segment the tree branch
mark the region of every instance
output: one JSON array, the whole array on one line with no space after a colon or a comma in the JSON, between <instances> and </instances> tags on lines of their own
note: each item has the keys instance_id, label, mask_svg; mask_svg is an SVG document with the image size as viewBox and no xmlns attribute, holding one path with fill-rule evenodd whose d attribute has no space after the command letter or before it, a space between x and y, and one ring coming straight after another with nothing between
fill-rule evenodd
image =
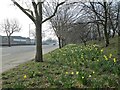
<instances>
[{"instance_id":1,"label":"tree branch","mask_svg":"<svg viewBox=\"0 0 120 90\"><path fill-rule=\"evenodd\" d=\"M90 2L90 3L92 7L92 11L100 18L101 15L102 18L106 18L104 16L99 13L95 10L95 5L94 7L93 2Z\"/></svg>"},{"instance_id":2,"label":"tree branch","mask_svg":"<svg viewBox=\"0 0 120 90\"><path fill-rule=\"evenodd\" d=\"M62 2L58 4L55 9L53 15L52 15L41 22L43 23L55 16L55 15L57 11L59 6L65 3L66 2Z\"/></svg>"},{"instance_id":3,"label":"tree branch","mask_svg":"<svg viewBox=\"0 0 120 90\"><path fill-rule=\"evenodd\" d=\"M23 9L26 11L30 12L32 16L33 18L34 16L33 11L29 9Z\"/></svg>"},{"instance_id":4,"label":"tree branch","mask_svg":"<svg viewBox=\"0 0 120 90\"><path fill-rule=\"evenodd\" d=\"M35 20L33 16L32 16L28 13L26 11L23 7L18 4L15 0L11 0L16 6L28 16L35 24Z\"/></svg>"},{"instance_id":5,"label":"tree branch","mask_svg":"<svg viewBox=\"0 0 120 90\"><path fill-rule=\"evenodd\" d=\"M35 15L36 16L38 16L37 7L37 5L34 0L32 0L32 5L34 9Z\"/></svg>"}]
</instances>

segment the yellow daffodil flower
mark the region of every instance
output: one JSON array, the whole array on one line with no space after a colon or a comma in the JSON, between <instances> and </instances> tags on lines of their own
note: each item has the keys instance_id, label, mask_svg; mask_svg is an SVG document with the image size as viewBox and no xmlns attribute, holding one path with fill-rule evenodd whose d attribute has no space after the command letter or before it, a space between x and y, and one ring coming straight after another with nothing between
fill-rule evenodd
<instances>
[{"instance_id":1,"label":"yellow daffodil flower","mask_svg":"<svg viewBox=\"0 0 120 90\"><path fill-rule=\"evenodd\" d=\"M101 49L101 52L103 52L103 49Z\"/></svg>"},{"instance_id":2,"label":"yellow daffodil flower","mask_svg":"<svg viewBox=\"0 0 120 90\"><path fill-rule=\"evenodd\" d=\"M95 73L93 70L93 75Z\"/></svg>"},{"instance_id":3,"label":"yellow daffodil flower","mask_svg":"<svg viewBox=\"0 0 120 90\"><path fill-rule=\"evenodd\" d=\"M81 59L84 59L82 56Z\"/></svg>"},{"instance_id":4,"label":"yellow daffodil flower","mask_svg":"<svg viewBox=\"0 0 120 90\"><path fill-rule=\"evenodd\" d=\"M114 60L114 63L116 63L116 58L112 59Z\"/></svg>"},{"instance_id":5,"label":"yellow daffodil flower","mask_svg":"<svg viewBox=\"0 0 120 90\"><path fill-rule=\"evenodd\" d=\"M94 49L99 50L97 48Z\"/></svg>"},{"instance_id":6,"label":"yellow daffodil flower","mask_svg":"<svg viewBox=\"0 0 120 90\"><path fill-rule=\"evenodd\" d=\"M68 72L65 73L68 74Z\"/></svg>"},{"instance_id":7,"label":"yellow daffodil flower","mask_svg":"<svg viewBox=\"0 0 120 90\"><path fill-rule=\"evenodd\" d=\"M28 78L26 77L28 76L24 75L24 79Z\"/></svg>"},{"instance_id":8,"label":"yellow daffodil flower","mask_svg":"<svg viewBox=\"0 0 120 90\"><path fill-rule=\"evenodd\" d=\"M97 61L98 62L99 62L98 58Z\"/></svg>"},{"instance_id":9,"label":"yellow daffodil flower","mask_svg":"<svg viewBox=\"0 0 120 90\"><path fill-rule=\"evenodd\" d=\"M75 72L71 72L72 76L74 73Z\"/></svg>"},{"instance_id":10,"label":"yellow daffodil flower","mask_svg":"<svg viewBox=\"0 0 120 90\"><path fill-rule=\"evenodd\" d=\"M88 76L91 77L91 75Z\"/></svg>"},{"instance_id":11,"label":"yellow daffodil flower","mask_svg":"<svg viewBox=\"0 0 120 90\"><path fill-rule=\"evenodd\" d=\"M40 74L41 74L41 72L37 72Z\"/></svg>"},{"instance_id":12,"label":"yellow daffodil flower","mask_svg":"<svg viewBox=\"0 0 120 90\"><path fill-rule=\"evenodd\" d=\"M78 75L79 73L77 70L76 74Z\"/></svg>"},{"instance_id":13,"label":"yellow daffodil flower","mask_svg":"<svg viewBox=\"0 0 120 90\"><path fill-rule=\"evenodd\" d=\"M109 58L112 58L112 54L111 55L110 53Z\"/></svg>"},{"instance_id":14,"label":"yellow daffodil flower","mask_svg":"<svg viewBox=\"0 0 120 90\"><path fill-rule=\"evenodd\" d=\"M76 63L74 60L74 65Z\"/></svg>"},{"instance_id":15,"label":"yellow daffodil flower","mask_svg":"<svg viewBox=\"0 0 120 90\"><path fill-rule=\"evenodd\" d=\"M82 78L83 79L84 79L83 75Z\"/></svg>"},{"instance_id":16,"label":"yellow daffodil flower","mask_svg":"<svg viewBox=\"0 0 120 90\"><path fill-rule=\"evenodd\" d=\"M107 56L105 54L104 56L105 60L108 60Z\"/></svg>"}]
</instances>

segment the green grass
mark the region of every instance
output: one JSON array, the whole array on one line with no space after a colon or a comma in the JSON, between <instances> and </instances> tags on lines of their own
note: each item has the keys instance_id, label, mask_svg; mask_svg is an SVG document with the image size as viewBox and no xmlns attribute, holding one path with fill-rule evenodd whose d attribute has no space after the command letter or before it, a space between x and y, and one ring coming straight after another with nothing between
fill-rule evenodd
<instances>
[{"instance_id":1,"label":"green grass","mask_svg":"<svg viewBox=\"0 0 120 90\"><path fill-rule=\"evenodd\" d=\"M120 68L117 57L116 58L117 53L115 48L114 47L114 46L116 42L113 42L116 40L113 40L109 47L105 48L100 42L100 45L87 45L87 47L86 47L82 45L78 45L72 44L68 45L61 49L57 49L45 55L44 56L44 62L39 63L33 62L35 61L30 61L26 63L22 64L17 67L6 72L2 73L3 84L3 88L72 88L99 88L104 87L102 88L109 87L119 87L120 83L120 76L119 78L120 72ZM93 42L89 43L92 44Z\"/></svg>"},{"instance_id":2,"label":"green grass","mask_svg":"<svg viewBox=\"0 0 120 90\"><path fill-rule=\"evenodd\" d=\"M110 45L107 47L105 47L105 41L104 40L100 41L96 40L88 42L89 46L90 45L96 44L100 46L100 48L104 49L105 52L103 53L106 53L108 55L110 53L114 54L115 57L118 58L117 54L118 52L118 37L116 35L114 38L110 38Z\"/></svg>"}]
</instances>

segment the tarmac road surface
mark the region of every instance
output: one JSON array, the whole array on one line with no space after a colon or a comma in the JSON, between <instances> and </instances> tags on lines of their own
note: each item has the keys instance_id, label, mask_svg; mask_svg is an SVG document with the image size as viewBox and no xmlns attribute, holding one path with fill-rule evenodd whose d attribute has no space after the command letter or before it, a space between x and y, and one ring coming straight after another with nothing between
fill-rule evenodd
<instances>
[{"instance_id":1,"label":"tarmac road surface","mask_svg":"<svg viewBox=\"0 0 120 90\"><path fill-rule=\"evenodd\" d=\"M14 68L14 67L19 65L20 64L31 60L34 59L35 55L35 45L30 45L28 46L19 46L5 47L0 47L0 52L2 49L2 54L0 54L0 58L2 58L1 63L2 63L2 67L0 69L0 73L1 73L9 69ZM43 54L47 53L59 47L57 46L59 45L43 45Z\"/></svg>"}]
</instances>

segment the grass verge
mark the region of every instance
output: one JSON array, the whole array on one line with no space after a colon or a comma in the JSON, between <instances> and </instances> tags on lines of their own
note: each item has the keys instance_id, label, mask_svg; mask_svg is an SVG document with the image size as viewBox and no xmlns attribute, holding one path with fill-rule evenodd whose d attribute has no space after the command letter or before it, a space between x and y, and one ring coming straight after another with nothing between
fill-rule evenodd
<instances>
[{"instance_id":1,"label":"grass verge","mask_svg":"<svg viewBox=\"0 0 120 90\"><path fill-rule=\"evenodd\" d=\"M30 61L26 63L22 64L17 67L6 72L2 73L3 87L4 88L22 88L22 89L23 90L23 88L101 88L119 88L120 82L120 66L118 62L119 62L116 56L115 50L114 50L111 48L114 46L111 46L107 48L107 49L103 47L96 45L87 45L86 47L84 46L72 44L70 44L61 49L57 49L45 55L44 56L44 62L39 63L33 62L35 61ZM110 50L112 49L114 51L112 51Z\"/></svg>"}]
</instances>

